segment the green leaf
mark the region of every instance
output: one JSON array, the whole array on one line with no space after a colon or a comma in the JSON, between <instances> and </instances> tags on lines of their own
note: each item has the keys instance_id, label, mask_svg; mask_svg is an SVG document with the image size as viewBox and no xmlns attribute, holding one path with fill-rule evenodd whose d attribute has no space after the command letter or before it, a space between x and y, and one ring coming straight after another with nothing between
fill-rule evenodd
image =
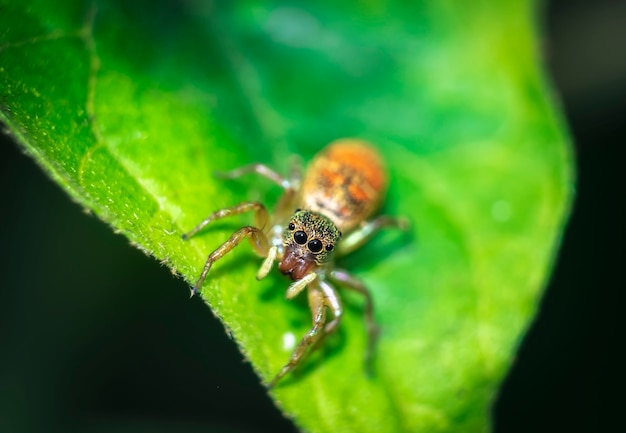
<instances>
[{"instance_id":1,"label":"green leaf","mask_svg":"<svg viewBox=\"0 0 626 433\"><path fill-rule=\"evenodd\" d=\"M212 172L261 161L286 172L294 153L307 161L331 139L353 135L375 142L386 158L392 183L384 211L410 219L411 234L386 232L342 263L371 287L382 332L373 377L366 376L362 360L366 343L360 298L345 294L346 315L339 332L296 373L270 392L280 407L306 432L486 431L490 429L489 410L524 333L536 311L570 207L573 187L572 157L567 132L554 105L541 66L533 3L520 1L466 3L458 1L392 2L322 2L298 6L285 2L64 2L0 0L0 120L36 160L73 198L193 284L209 252L225 240L234 229L251 221L242 216L218 223L187 243L179 237L212 211L252 198L274 204L279 192L268 182L248 177L235 182L214 179ZM305 300L287 302L282 298L289 282L277 273L258 283L254 277L260 263L244 245L215 265L201 293L264 380L273 377L291 354L282 343L287 336L301 337L311 324Z\"/></svg>"}]
</instances>

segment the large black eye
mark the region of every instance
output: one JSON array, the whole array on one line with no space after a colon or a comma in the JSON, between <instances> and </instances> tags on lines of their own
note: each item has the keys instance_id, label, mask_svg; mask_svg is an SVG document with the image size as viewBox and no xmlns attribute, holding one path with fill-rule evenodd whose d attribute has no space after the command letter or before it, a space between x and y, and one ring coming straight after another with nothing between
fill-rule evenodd
<instances>
[{"instance_id":1,"label":"large black eye","mask_svg":"<svg viewBox=\"0 0 626 433\"><path fill-rule=\"evenodd\" d=\"M306 233L303 231L298 231L294 233L294 239L296 243L300 245L304 245L307 241L308 238Z\"/></svg>"},{"instance_id":2,"label":"large black eye","mask_svg":"<svg viewBox=\"0 0 626 433\"><path fill-rule=\"evenodd\" d=\"M291 231L292 231L296 228L295 227L294 223L290 222L288 225L288 229Z\"/></svg>"},{"instance_id":3,"label":"large black eye","mask_svg":"<svg viewBox=\"0 0 626 433\"><path fill-rule=\"evenodd\" d=\"M316 253L322 250L322 243L321 241L317 239L312 239L314 240L309 241L308 246L309 250L314 253Z\"/></svg>"}]
</instances>

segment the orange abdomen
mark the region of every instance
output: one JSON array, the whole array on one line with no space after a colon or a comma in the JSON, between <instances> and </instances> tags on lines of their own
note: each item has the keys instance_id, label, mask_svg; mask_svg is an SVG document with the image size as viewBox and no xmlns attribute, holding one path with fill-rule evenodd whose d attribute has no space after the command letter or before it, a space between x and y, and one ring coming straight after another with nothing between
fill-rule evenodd
<instances>
[{"instance_id":1,"label":"orange abdomen","mask_svg":"<svg viewBox=\"0 0 626 433\"><path fill-rule=\"evenodd\" d=\"M342 139L333 142L316 156L307 170L303 183L302 193L303 206L307 209L322 213L333 221L341 231L348 232L362 221L370 217L379 207L386 191L387 183L387 178L381 157L367 142L356 139Z\"/></svg>"}]
</instances>

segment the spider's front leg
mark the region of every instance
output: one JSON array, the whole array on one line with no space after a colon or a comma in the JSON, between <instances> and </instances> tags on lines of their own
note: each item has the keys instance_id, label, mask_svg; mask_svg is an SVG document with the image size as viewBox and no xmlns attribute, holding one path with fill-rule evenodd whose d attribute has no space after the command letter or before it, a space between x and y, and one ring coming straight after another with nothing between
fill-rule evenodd
<instances>
[{"instance_id":1,"label":"spider's front leg","mask_svg":"<svg viewBox=\"0 0 626 433\"><path fill-rule=\"evenodd\" d=\"M210 223L218 219L252 210L255 212L255 220L257 225L262 228L250 226L246 226L233 233L228 240L221 245L208 256L200 276L192 290L192 295L199 293L201 287L214 262L221 258L237 246L243 239L248 238L254 249L260 256L269 258L263 264L267 263L269 259L274 260L276 256L275 251L271 248L267 236L262 229L266 226L268 218L267 212L265 208L261 203L255 202L245 202L236 206L219 210L210 215L189 232L182 235L183 240L188 239L196 234Z\"/></svg>"},{"instance_id":2,"label":"spider's front leg","mask_svg":"<svg viewBox=\"0 0 626 433\"><path fill-rule=\"evenodd\" d=\"M250 242L259 255L266 256L269 250L269 243L265 234L258 228L250 226L245 226L232 234L228 240L221 245L208 256L200 276L192 290L194 294L198 294L203 283L214 262L221 258L237 246L244 238L249 238Z\"/></svg>"},{"instance_id":3,"label":"spider's front leg","mask_svg":"<svg viewBox=\"0 0 626 433\"><path fill-rule=\"evenodd\" d=\"M308 286L308 301L312 316L313 325L302 339L294 350L288 362L280 371L268 385L270 388L276 385L280 379L298 366L306 357L310 351L318 345L328 333L333 331L340 320L342 313L340 304L331 287L325 281L313 278L310 278L313 283ZM330 309L333 316L333 320L327 324L327 309ZM326 292L330 289L332 293L331 297L328 297Z\"/></svg>"}]
</instances>

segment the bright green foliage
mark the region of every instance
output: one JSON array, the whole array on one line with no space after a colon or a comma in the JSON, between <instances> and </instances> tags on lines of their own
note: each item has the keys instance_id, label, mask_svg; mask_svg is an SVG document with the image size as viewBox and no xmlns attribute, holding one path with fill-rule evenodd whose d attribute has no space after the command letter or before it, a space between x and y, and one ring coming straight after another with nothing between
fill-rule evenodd
<instances>
[{"instance_id":1,"label":"bright green foliage","mask_svg":"<svg viewBox=\"0 0 626 433\"><path fill-rule=\"evenodd\" d=\"M550 270L571 201L573 185L572 157L566 130L552 103L540 62L532 1L468 2L445 0L373 2L331 1L301 3L252 1L238 2L108 2L0 0L0 118L20 143L70 195L154 257L164 261L191 283L196 279L207 254L236 228L253 220L249 215L222 222L187 243L179 237L213 210L253 198L273 203L279 191L267 181L249 178L234 182L215 179L211 173L259 160L286 171L293 153L307 160L331 139L355 135L377 144L387 160L392 183L384 212L409 217L411 233L388 232L342 263L371 287L382 332L373 379L366 376L362 362L365 340L359 297L345 295L346 316L339 333L299 371L270 393L303 430L312 432L489 431L489 409L526 328L532 319ZM283 348L284 333L304 334L311 320L304 302L283 300L288 281L276 273L259 283L253 278L260 263L244 245L215 266L201 292L263 378L270 379L288 359L291 350Z\"/></svg>"}]
</instances>

